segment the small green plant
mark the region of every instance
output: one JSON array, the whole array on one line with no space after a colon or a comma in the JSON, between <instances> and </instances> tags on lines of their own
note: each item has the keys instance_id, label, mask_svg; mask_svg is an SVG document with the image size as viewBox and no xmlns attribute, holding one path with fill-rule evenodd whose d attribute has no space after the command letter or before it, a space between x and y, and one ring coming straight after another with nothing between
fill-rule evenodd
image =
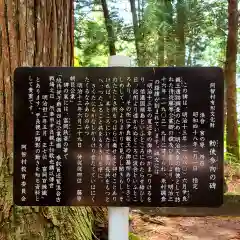
<instances>
[{"instance_id":1,"label":"small green plant","mask_svg":"<svg viewBox=\"0 0 240 240\"><path fill-rule=\"evenodd\" d=\"M237 159L235 155L231 154L232 153L225 152L224 157L225 162L229 164L234 164L235 163L239 164L239 160Z\"/></svg>"},{"instance_id":2,"label":"small green plant","mask_svg":"<svg viewBox=\"0 0 240 240\"><path fill-rule=\"evenodd\" d=\"M226 152L224 157L225 163L225 178L227 185L233 181L235 177L236 178L239 178L240 176L240 164L239 159L238 159L233 155L229 153Z\"/></svg>"},{"instance_id":3,"label":"small green plant","mask_svg":"<svg viewBox=\"0 0 240 240\"><path fill-rule=\"evenodd\" d=\"M141 240L138 236L132 233L129 233L129 240Z\"/></svg>"}]
</instances>

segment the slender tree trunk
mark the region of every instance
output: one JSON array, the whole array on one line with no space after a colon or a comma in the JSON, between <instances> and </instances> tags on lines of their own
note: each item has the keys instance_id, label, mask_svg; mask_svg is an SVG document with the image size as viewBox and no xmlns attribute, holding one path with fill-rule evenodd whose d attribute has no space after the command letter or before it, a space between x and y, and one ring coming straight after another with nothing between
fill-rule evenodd
<instances>
[{"instance_id":1,"label":"slender tree trunk","mask_svg":"<svg viewBox=\"0 0 240 240\"><path fill-rule=\"evenodd\" d=\"M142 5L141 7L141 1L139 0L137 0L137 5L138 11L137 9L138 17L138 18L139 23L142 19L141 12L142 14L142 7L141 9Z\"/></svg>"},{"instance_id":2,"label":"slender tree trunk","mask_svg":"<svg viewBox=\"0 0 240 240\"><path fill-rule=\"evenodd\" d=\"M237 46L238 20L238 0L228 0L228 37L227 42L226 57L225 74L227 86L227 91L226 95L227 101L227 128L226 126L227 134L227 151L232 154L239 160L239 153L238 130L237 118L236 103L236 68Z\"/></svg>"},{"instance_id":3,"label":"slender tree trunk","mask_svg":"<svg viewBox=\"0 0 240 240\"><path fill-rule=\"evenodd\" d=\"M130 0L130 3L132 15L133 26L135 41L135 45L136 49L137 57L138 66L142 66L144 65L142 60L143 58L142 54L141 56L140 41L141 41L139 29L139 23L138 21L136 7L135 0Z\"/></svg>"},{"instance_id":4,"label":"slender tree trunk","mask_svg":"<svg viewBox=\"0 0 240 240\"><path fill-rule=\"evenodd\" d=\"M0 239L5 240L34 240L63 239L73 240L92 239L92 226L94 219L94 209L88 208L52 207L19 207L13 204L12 200L13 156L13 119L12 110L13 104L12 100L13 90L13 73L16 67L21 66L68 66L73 64L73 36L72 21L73 7L71 1L67 0L0 0Z\"/></svg>"},{"instance_id":5,"label":"slender tree trunk","mask_svg":"<svg viewBox=\"0 0 240 240\"><path fill-rule=\"evenodd\" d=\"M185 0L178 0L177 3L177 26L176 24L177 30L176 28L178 47L177 45L176 63L177 66L184 66L185 64Z\"/></svg>"},{"instance_id":6,"label":"slender tree trunk","mask_svg":"<svg viewBox=\"0 0 240 240\"><path fill-rule=\"evenodd\" d=\"M101 0L105 22L106 28L108 35L108 39L109 51L110 55L116 55L115 41L115 37L114 32L112 20L111 20L107 4L107 0Z\"/></svg>"},{"instance_id":7,"label":"slender tree trunk","mask_svg":"<svg viewBox=\"0 0 240 240\"><path fill-rule=\"evenodd\" d=\"M166 0L165 5L166 5L167 19L166 21L168 26L169 26L168 30L166 34L166 37L165 42L169 44L169 43L174 42L173 25L174 25L173 18L173 4L171 0L168 1ZM166 55L165 65L169 66L173 66L175 63L174 57L175 53L174 49L175 47L175 43L174 45L172 44L171 46L167 45L165 45Z\"/></svg>"},{"instance_id":8,"label":"slender tree trunk","mask_svg":"<svg viewBox=\"0 0 240 240\"><path fill-rule=\"evenodd\" d=\"M165 16L167 12L166 5L166 0L160 0L157 5L156 7L159 8L159 12L158 16L159 22L159 26L163 26L162 28L158 27L158 56L158 66L164 66L165 64L165 37L166 33L165 31L165 27L167 20L167 19Z\"/></svg>"}]
</instances>

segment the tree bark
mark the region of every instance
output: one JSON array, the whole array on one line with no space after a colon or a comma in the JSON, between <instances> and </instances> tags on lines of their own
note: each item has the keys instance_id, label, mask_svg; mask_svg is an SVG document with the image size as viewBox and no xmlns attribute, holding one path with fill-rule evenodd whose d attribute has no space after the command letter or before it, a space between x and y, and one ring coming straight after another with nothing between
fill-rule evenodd
<instances>
[{"instance_id":1,"label":"tree bark","mask_svg":"<svg viewBox=\"0 0 240 240\"><path fill-rule=\"evenodd\" d=\"M130 4L132 15L133 29L134 31L135 43L137 58L138 66L143 66L144 64L142 58L143 60L143 56L141 54L140 37L139 27L139 23L138 21L136 7L135 0L130 0Z\"/></svg>"},{"instance_id":2,"label":"tree bark","mask_svg":"<svg viewBox=\"0 0 240 240\"><path fill-rule=\"evenodd\" d=\"M12 110L13 104L12 100L13 90L13 73L16 67L21 66L67 66L72 65L73 61L73 8L72 1L66 0L0 0L0 239L9 240L33 240L64 239L73 240L92 239L92 227L95 215L101 212L90 208L56 207L19 207L13 204L12 200L13 164L13 117Z\"/></svg>"},{"instance_id":3,"label":"tree bark","mask_svg":"<svg viewBox=\"0 0 240 240\"><path fill-rule=\"evenodd\" d=\"M108 35L108 39L109 51L110 55L116 55L115 41L115 37L114 32L112 20L111 20L107 4L107 0L101 0L105 22L106 28Z\"/></svg>"},{"instance_id":4,"label":"tree bark","mask_svg":"<svg viewBox=\"0 0 240 240\"><path fill-rule=\"evenodd\" d=\"M237 46L238 20L238 0L228 0L228 37L227 42L226 57L225 74L227 86L227 91L226 95L227 101L227 124L226 128L227 132L227 151L232 154L239 160L239 153L238 130L237 118L236 101L236 68Z\"/></svg>"},{"instance_id":5,"label":"tree bark","mask_svg":"<svg viewBox=\"0 0 240 240\"><path fill-rule=\"evenodd\" d=\"M165 26L167 22L166 16L167 12L166 4L166 0L162 0L157 3L156 7L159 8L158 18L159 24L161 27L161 25L164 26L160 28L159 26L158 29L158 56L158 66L164 66L165 64L165 34L166 36Z\"/></svg>"},{"instance_id":6,"label":"tree bark","mask_svg":"<svg viewBox=\"0 0 240 240\"><path fill-rule=\"evenodd\" d=\"M166 11L168 13L166 19L166 20L168 27L168 31L167 31L165 39L165 43L169 43L168 44L175 41L175 36L173 33L173 28L174 24L173 17L173 4L171 0L167 1L165 1ZM166 56L165 65L170 66L176 65L175 64L175 57L174 59L175 51L175 45L171 44L171 46L167 46L166 44L165 48Z\"/></svg>"},{"instance_id":7,"label":"tree bark","mask_svg":"<svg viewBox=\"0 0 240 240\"><path fill-rule=\"evenodd\" d=\"M176 27L177 27L176 31L177 37L178 47L177 45L176 61L176 65L179 66L184 66L185 64L185 21L186 23L185 18L185 1L183 0L178 0L177 3L177 22Z\"/></svg>"}]
</instances>

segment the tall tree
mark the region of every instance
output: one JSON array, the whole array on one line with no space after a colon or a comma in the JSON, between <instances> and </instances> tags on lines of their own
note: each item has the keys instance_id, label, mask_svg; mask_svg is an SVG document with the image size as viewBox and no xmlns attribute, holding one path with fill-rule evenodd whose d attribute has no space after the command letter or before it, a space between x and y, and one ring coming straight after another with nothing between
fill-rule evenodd
<instances>
[{"instance_id":1,"label":"tall tree","mask_svg":"<svg viewBox=\"0 0 240 240\"><path fill-rule=\"evenodd\" d=\"M137 14L136 4L135 0L130 0L130 4L132 16L133 27L135 40L135 44L137 57L138 66L142 66L144 65L143 60L143 53L141 52L141 48L140 44L141 38L139 24L139 20Z\"/></svg>"},{"instance_id":2,"label":"tall tree","mask_svg":"<svg viewBox=\"0 0 240 240\"><path fill-rule=\"evenodd\" d=\"M164 0L162 0L157 3L157 8L156 10L158 14L157 15L159 22L160 23L158 27L158 62L158 66L164 66L165 62L165 41L166 29L165 25L166 20L165 17L167 13L166 10L165 5L166 7L166 1Z\"/></svg>"},{"instance_id":3,"label":"tall tree","mask_svg":"<svg viewBox=\"0 0 240 240\"><path fill-rule=\"evenodd\" d=\"M116 55L115 40L113 25L110 15L107 3L107 0L101 0L102 7L105 21L106 28L108 35L108 39L109 51L110 55Z\"/></svg>"},{"instance_id":4,"label":"tall tree","mask_svg":"<svg viewBox=\"0 0 240 240\"><path fill-rule=\"evenodd\" d=\"M226 97L227 99L227 120L226 124L227 136L226 138L227 142L227 151L232 154L239 160L239 153L238 130L237 118L236 105L236 68L237 46L238 20L238 0L228 0L228 33L226 53L225 74L227 89Z\"/></svg>"},{"instance_id":5,"label":"tall tree","mask_svg":"<svg viewBox=\"0 0 240 240\"><path fill-rule=\"evenodd\" d=\"M92 239L92 226L94 222L94 209L89 208L49 207L19 207L13 204L12 200L13 150L13 117L12 113L13 77L13 73L16 67L21 66L68 66L73 64L73 6L71 1L67 0L45 0L41 1L21 0L0 0L0 239L8 240L25 240L72 239L77 240L88 239Z\"/></svg>"},{"instance_id":6,"label":"tall tree","mask_svg":"<svg viewBox=\"0 0 240 240\"><path fill-rule=\"evenodd\" d=\"M174 65L175 46L175 37L173 33L173 12L173 4L172 0L167 1L167 0L165 1L166 19L166 29L164 46L166 54L165 65L169 66Z\"/></svg>"},{"instance_id":7,"label":"tall tree","mask_svg":"<svg viewBox=\"0 0 240 240\"><path fill-rule=\"evenodd\" d=\"M177 22L176 27L177 45L176 64L178 66L184 66L185 64L185 25L186 15L185 0L177 0L176 9L177 7Z\"/></svg>"}]
</instances>

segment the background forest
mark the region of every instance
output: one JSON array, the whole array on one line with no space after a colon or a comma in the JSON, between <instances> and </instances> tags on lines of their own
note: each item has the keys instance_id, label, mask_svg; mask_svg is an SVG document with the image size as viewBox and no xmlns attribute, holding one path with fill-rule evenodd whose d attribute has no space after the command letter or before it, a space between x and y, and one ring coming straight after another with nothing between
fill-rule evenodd
<instances>
[{"instance_id":1,"label":"background forest","mask_svg":"<svg viewBox=\"0 0 240 240\"><path fill-rule=\"evenodd\" d=\"M239 163L238 131L239 125L239 121L236 110L237 100L237 95L240 100L240 56L237 52L237 36L238 14L230 14L234 9L233 5L228 5L228 1L210 0L115 0L81 0L75 2L75 29L74 33L75 41L75 57L74 62L75 66L107 66L108 56L117 54L120 55L127 55L133 59L132 66L218 66L224 69L225 73L226 99L225 109L226 115L226 127L225 142L225 161L230 162ZM229 16L233 19L228 21ZM240 108L238 107L238 111L240 115ZM238 1L229 1L237 3ZM233 68L236 63L236 69ZM232 126L230 130L228 126Z\"/></svg>"}]
</instances>

